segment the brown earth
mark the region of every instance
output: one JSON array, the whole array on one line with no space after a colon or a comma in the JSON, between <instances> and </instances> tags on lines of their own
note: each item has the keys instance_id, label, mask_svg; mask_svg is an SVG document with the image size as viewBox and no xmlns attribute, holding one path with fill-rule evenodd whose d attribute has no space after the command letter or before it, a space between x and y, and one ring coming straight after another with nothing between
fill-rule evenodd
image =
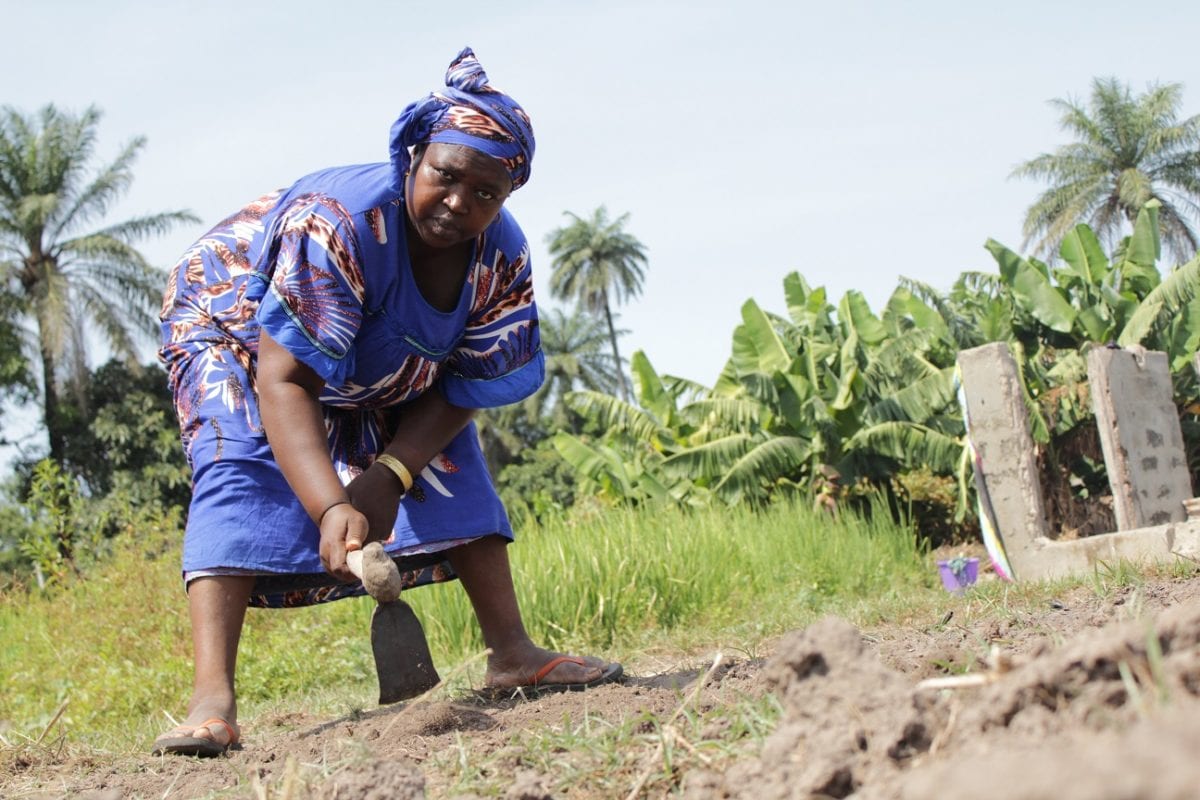
<instances>
[{"instance_id":1,"label":"brown earth","mask_svg":"<svg viewBox=\"0 0 1200 800\"><path fill-rule=\"evenodd\" d=\"M863 632L833 617L781 638L770 657L643 672L624 683L577 694L489 703L470 698L392 706L329 721L297 713L253 720L241 750L211 761L94 755L18 758L0 773L0 795L7 797L158 798L223 797L286 798L408 798L457 796L463 784L513 800L680 795L699 800L722 798L930 798L934 797L1159 800L1200 797L1200 652L1200 578L1157 578L1104 595L1079 587L1029 613L996 608L959 624L952 616L920 626L882 626ZM719 710L762 697L773 692L781 710L761 741L734 732ZM969 673L984 685L950 689L923 688L921 680ZM634 732L619 744L588 746L623 725ZM481 774L479 784L459 783L472 768Z\"/></svg>"}]
</instances>

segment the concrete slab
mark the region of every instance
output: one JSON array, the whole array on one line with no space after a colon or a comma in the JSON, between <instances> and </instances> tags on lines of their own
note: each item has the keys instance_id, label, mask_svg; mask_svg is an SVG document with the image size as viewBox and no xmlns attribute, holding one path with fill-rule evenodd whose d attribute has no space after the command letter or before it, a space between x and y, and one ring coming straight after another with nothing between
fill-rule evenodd
<instances>
[{"instance_id":1,"label":"concrete slab","mask_svg":"<svg viewBox=\"0 0 1200 800\"><path fill-rule=\"evenodd\" d=\"M1114 511L1119 532L1185 520L1183 501L1192 497L1192 488L1166 354L1138 347L1123 349L1099 347L1089 351L1087 360L1092 402L1114 500Z\"/></svg>"},{"instance_id":2,"label":"concrete slab","mask_svg":"<svg viewBox=\"0 0 1200 800\"><path fill-rule=\"evenodd\" d=\"M978 456L975 473L983 514L989 511L1015 577L1022 578L1034 567L1033 543L1047 535L1046 513L1041 492L1034 443L1029 431L1027 412L1023 399L1017 364L1006 343L994 343L960 352L958 358L965 412L969 421L968 435Z\"/></svg>"}]
</instances>

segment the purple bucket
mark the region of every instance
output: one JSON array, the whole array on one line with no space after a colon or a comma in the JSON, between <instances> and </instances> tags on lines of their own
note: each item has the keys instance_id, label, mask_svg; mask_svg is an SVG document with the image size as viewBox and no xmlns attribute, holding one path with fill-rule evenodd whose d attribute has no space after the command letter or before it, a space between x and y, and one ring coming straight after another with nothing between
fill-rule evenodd
<instances>
[{"instance_id":1,"label":"purple bucket","mask_svg":"<svg viewBox=\"0 0 1200 800\"><path fill-rule=\"evenodd\" d=\"M968 558L960 557L947 560L939 560L937 564L943 585L947 591L956 594L962 594L966 588L976 583L978 575L979 559L974 557Z\"/></svg>"}]
</instances>

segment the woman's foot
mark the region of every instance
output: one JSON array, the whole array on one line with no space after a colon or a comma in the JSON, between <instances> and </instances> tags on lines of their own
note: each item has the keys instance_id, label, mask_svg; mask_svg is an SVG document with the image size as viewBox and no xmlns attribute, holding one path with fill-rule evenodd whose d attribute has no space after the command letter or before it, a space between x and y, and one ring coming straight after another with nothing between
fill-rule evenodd
<instances>
[{"instance_id":1,"label":"woman's foot","mask_svg":"<svg viewBox=\"0 0 1200 800\"><path fill-rule=\"evenodd\" d=\"M520 689L533 689L543 692L551 691L580 690L618 680L623 674L621 665L594 657L579 657L562 654L529 645L516 652L495 654L489 657L485 686L490 692Z\"/></svg>"},{"instance_id":2,"label":"woman's foot","mask_svg":"<svg viewBox=\"0 0 1200 800\"><path fill-rule=\"evenodd\" d=\"M152 752L156 755L174 754L205 757L217 756L238 745L240 738L240 730L236 723L236 704L230 699L205 698L198 700L194 699L184 723L159 736L155 741Z\"/></svg>"}]
</instances>

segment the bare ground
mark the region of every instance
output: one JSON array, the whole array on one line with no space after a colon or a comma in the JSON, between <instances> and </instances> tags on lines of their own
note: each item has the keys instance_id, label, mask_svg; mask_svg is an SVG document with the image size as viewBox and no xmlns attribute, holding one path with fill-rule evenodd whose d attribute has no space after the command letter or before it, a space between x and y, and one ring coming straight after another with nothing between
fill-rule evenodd
<instances>
[{"instance_id":1,"label":"bare ground","mask_svg":"<svg viewBox=\"0 0 1200 800\"><path fill-rule=\"evenodd\" d=\"M1001 608L905 626L882 626L863 631L832 617L781 638L768 658L695 662L580 694L488 703L468 697L386 707L339 719L318 719L300 712L256 719L246 732L245 748L213 761L41 750L14 754L0 768L0 796L105 800L130 797L393 798L497 796L515 800L681 795L690 798L925 798L942 796L1079 800L1196 797L1200 772L1200 578L1157 578L1102 594L1080 587L1024 613ZM759 735L725 711L738 707L776 710ZM970 673L985 683L972 688L923 689L921 680Z\"/></svg>"}]
</instances>

